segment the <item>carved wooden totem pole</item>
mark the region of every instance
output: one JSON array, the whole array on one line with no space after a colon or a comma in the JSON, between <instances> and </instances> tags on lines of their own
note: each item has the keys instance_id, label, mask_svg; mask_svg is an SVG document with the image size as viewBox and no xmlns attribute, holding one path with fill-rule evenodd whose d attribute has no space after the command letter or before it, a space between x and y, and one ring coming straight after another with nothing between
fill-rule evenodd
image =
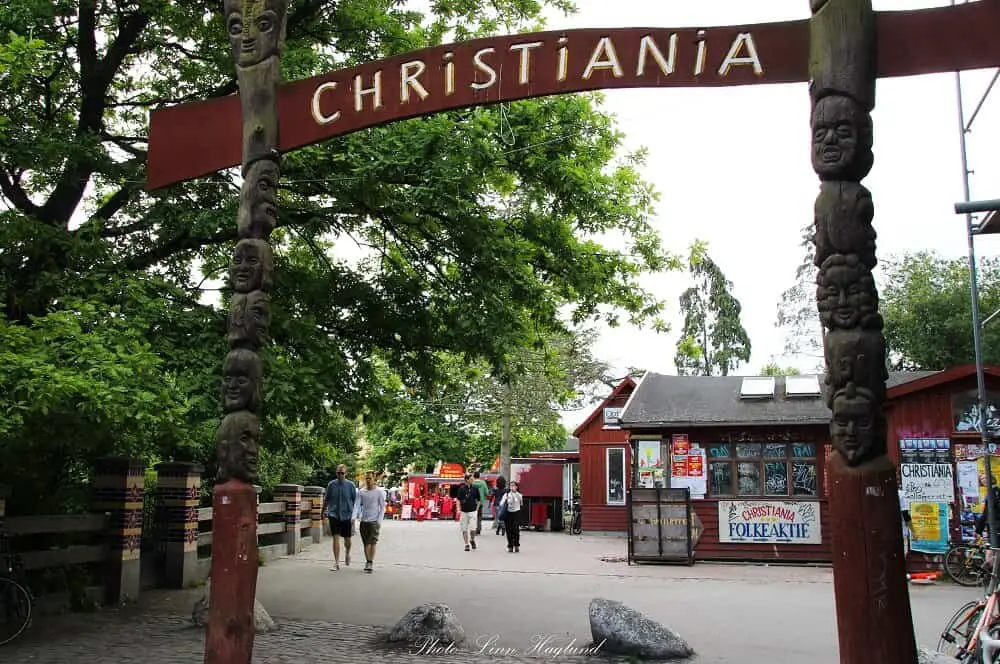
<instances>
[{"instance_id":1,"label":"carved wooden totem pole","mask_svg":"<svg viewBox=\"0 0 1000 664\"><path fill-rule=\"evenodd\" d=\"M872 273L876 262L872 194L860 183L873 166L873 127L870 113L875 103L876 65L876 20L870 0L811 0L810 92L812 104L812 164L822 184L815 205L815 262L817 266L817 305L825 333L827 401L832 413L830 430L833 448L828 465L836 599L841 664L916 664L917 658L905 573L895 467L887 455L885 402L887 373L883 321L878 312L878 295Z\"/></svg>"},{"instance_id":2,"label":"carved wooden totem pole","mask_svg":"<svg viewBox=\"0 0 1000 664\"><path fill-rule=\"evenodd\" d=\"M242 186L238 216L238 241L233 251L230 269L232 296L227 335L230 350L223 363L223 419L217 434L218 481L213 498L212 590L205 656L206 664L251 664L254 640L254 603L258 568L256 539L257 501L253 484L257 475L258 445L261 431L263 366L259 352L266 340L269 317L268 293L272 286L273 258L268 239L276 224L276 192L279 176L277 93L288 0L224 0L225 18L237 70L242 114Z\"/></svg>"}]
</instances>

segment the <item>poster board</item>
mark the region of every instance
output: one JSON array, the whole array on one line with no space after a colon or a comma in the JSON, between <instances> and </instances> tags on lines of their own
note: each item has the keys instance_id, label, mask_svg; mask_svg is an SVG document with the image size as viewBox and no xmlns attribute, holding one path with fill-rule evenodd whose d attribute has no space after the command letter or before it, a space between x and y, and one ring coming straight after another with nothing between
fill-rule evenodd
<instances>
[{"instance_id":1,"label":"poster board","mask_svg":"<svg viewBox=\"0 0 1000 664\"><path fill-rule=\"evenodd\" d=\"M707 493L707 457L706 450L699 445L690 443L687 434L675 434L671 439L670 488L688 489L692 499L704 499Z\"/></svg>"},{"instance_id":2,"label":"poster board","mask_svg":"<svg viewBox=\"0 0 1000 664\"><path fill-rule=\"evenodd\" d=\"M931 554L943 554L947 552L949 535L948 528L948 504L940 502L918 502L910 503L911 527L910 547L913 551Z\"/></svg>"},{"instance_id":3,"label":"poster board","mask_svg":"<svg viewBox=\"0 0 1000 664\"><path fill-rule=\"evenodd\" d=\"M696 520L691 507L690 494L687 489L667 488L637 488L628 490L628 562L677 562L692 564L694 543L700 535L700 528L696 528Z\"/></svg>"},{"instance_id":4,"label":"poster board","mask_svg":"<svg viewBox=\"0 0 1000 664\"><path fill-rule=\"evenodd\" d=\"M724 543L805 544L822 544L819 503L812 501L747 500L743 501L718 501L719 541Z\"/></svg>"},{"instance_id":5,"label":"poster board","mask_svg":"<svg viewBox=\"0 0 1000 664\"><path fill-rule=\"evenodd\" d=\"M661 440L639 440L637 444L638 487L645 488L665 488L667 484L664 461L661 455Z\"/></svg>"}]
</instances>

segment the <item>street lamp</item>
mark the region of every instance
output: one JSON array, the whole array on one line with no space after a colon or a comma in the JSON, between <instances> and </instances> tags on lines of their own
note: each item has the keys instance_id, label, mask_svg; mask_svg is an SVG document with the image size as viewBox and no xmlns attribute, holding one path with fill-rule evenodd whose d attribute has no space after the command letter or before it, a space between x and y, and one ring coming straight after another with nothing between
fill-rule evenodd
<instances>
[{"instance_id":1,"label":"street lamp","mask_svg":"<svg viewBox=\"0 0 1000 664\"><path fill-rule=\"evenodd\" d=\"M1000 221L997 217L997 213L1000 209L1000 199L981 201L968 201L969 192L966 184L966 201L954 204L956 214L965 214L966 221L969 258L970 288L976 370L977 378L979 428L984 451L984 463L986 479L988 519L991 549L1000 546L998 511L997 506L993 505L993 481L990 446L990 437L986 425L986 394L982 348L982 329L997 313L992 314L985 320L980 319L978 288L974 241L976 235L1000 234ZM973 214L989 213L979 224L973 224Z\"/></svg>"}]
</instances>

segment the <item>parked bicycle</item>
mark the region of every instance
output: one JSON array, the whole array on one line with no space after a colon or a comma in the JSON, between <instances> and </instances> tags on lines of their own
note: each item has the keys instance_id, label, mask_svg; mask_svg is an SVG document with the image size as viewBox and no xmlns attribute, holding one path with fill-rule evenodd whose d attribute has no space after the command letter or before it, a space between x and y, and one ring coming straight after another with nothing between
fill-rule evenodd
<instances>
[{"instance_id":1,"label":"parked bicycle","mask_svg":"<svg viewBox=\"0 0 1000 664\"><path fill-rule=\"evenodd\" d=\"M950 547L945 556L944 565L947 575L954 581L960 585L973 587L980 585L987 586L991 575L990 567L986 562L987 546L982 540L970 544L964 543Z\"/></svg>"},{"instance_id":2,"label":"parked bicycle","mask_svg":"<svg viewBox=\"0 0 1000 664\"><path fill-rule=\"evenodd\" d=\"M10 642L22 633L27 627L30 621L32 608L32 597L26 588L18 582L16 575L16 562L15 555L10 544L10 539L2 520L0 518L0 646Z\"/></svg>"},{"instance_id":3,"label":"parked bicycle","mask_svg":"<svg viewBox=\"0 0 1000 664\"><path fill-rule=\"evenodd\" d=\"M966 603L952 616L940 637L937 647L938 651L967 664L995 664L995 647L1000 636L1000 590L997 585L998 566L1000 568L1000 551L995 551L987 579L986 595L983 599Z\"/></svg>"},{"instance_id":4,"label":"parked bicycle","mask_svg":"<svg viewBox=\"0 0 1000 664\"><path fill-rule=\"evenodd\" d=\"M573 504L573 514L571 524L571 533L574 535L580 535L582 532L582 516L581 512L582 510L579 499L574 499Z\"/></svg>"}]
</instances>

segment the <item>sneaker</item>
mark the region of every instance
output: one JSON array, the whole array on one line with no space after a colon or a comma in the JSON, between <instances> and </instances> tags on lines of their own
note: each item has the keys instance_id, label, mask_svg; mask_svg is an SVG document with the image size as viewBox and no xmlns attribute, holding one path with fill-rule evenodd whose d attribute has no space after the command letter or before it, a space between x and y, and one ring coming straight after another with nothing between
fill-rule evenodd
<instances>
[{"instance_id":1,"label":"sneaker","mask_svg":"<svg viewBox=\"0 0 1000 664\"><path fill-rule=\"evenodd\" d=\"M515 553L519 553L519 546L516 546L514 550Z\"/></svg>"},{"instance_id":2,"label":"sneaker","mask_svg":"<svg viewBox=\"0 0 1000 664\"><path fill-rule=\"evenodd\" d=\"M371 561L367 561L365 565L364 571L370 574L373 570L373 564Z\"/></svg>"},{"instance_id":3,"label":"sneaker","mask_svg":"<svg viewBox=\"0 0 1000 664\"><path fill-rule=\"evenodd\" d=\"M476 543L474 539L473 539L470 541L471 547L474 551L477 547Z\"/></svg>"},{"instance_id":4,"label":"sneaker","mask_svg":"<svg viewBox=\"0 0 1000 664\"><path fill-rule=\"evenodd\" d=\"M467 543L464 548L465 551L470 551L470 547Z\"/></svg>"},{"instance_id":5,"label":"sneaker","mask_svg":"<svg viewBox=\"0 0 1000 664\"><path fill-rule=\"evenodd\" d=\"M513 548L511 547L507 547L507 552L511 553L513 552Z\"/></svg>"},{"instance_id":6,"label":"sneaker","mask_svg":"<svg viewBox=\"0 0 1000 664\"><path fill-rule=\"evenodd\" d=\"M334 565L331 569L331 571L338 571L340 570L340 566L338 561L334 561Z\"/></svg>"}]
</instances>

